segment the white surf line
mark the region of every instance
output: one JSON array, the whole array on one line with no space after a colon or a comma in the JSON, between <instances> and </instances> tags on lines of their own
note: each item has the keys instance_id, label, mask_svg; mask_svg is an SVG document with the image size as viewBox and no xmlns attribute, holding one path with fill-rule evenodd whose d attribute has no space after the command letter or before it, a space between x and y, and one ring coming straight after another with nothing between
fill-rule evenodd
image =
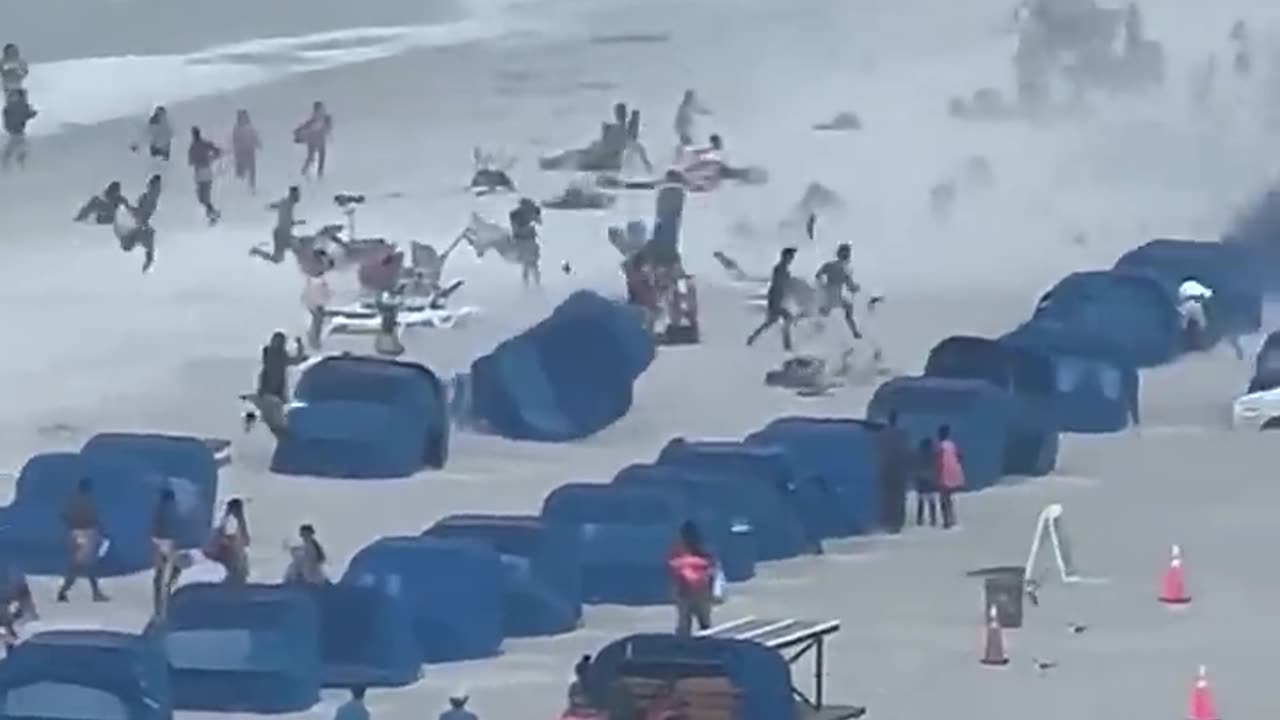
<instances>
[{"instance_id":1,"label":"white surf line","mask_svg":"<svg viewBox=\"0 0 1280 720\"><path fill-rule=\"evenodd\" d=\"M77 125L87 125L135 115L141 120L156 104L171 104L199 97L230 92L296 74L387 58L416 49L453 46L497 39L514 32L538 28L509 21L500 15L489 14L453 23L416 26L369 27L297 36L265 38L217 46L186 54L96 57L33 64L27 86L39 114L30 127L32 136L53 134ZM119 83L120 77L129 77L129 83Z\"/></svg>"}]
</instances>

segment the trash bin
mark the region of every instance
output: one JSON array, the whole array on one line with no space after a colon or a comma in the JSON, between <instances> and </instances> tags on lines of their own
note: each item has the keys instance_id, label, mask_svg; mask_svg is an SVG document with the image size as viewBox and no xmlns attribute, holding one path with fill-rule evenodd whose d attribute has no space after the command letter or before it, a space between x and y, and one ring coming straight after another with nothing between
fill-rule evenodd
<instances>
[{"instance_id":1,"label":"trash bin","mask_svg":"<svg viewBox=\"0 0 1280 720\"><path fill-rule=\"evenodd\" d=\"M995 607L998 621L1003 628L1020 628L1023 623L1023 604L1025 589L1024 570L1019 568L1015 570L1009 570L987 576L984 580L984 608Z\"/></svg>"}]
</instances>

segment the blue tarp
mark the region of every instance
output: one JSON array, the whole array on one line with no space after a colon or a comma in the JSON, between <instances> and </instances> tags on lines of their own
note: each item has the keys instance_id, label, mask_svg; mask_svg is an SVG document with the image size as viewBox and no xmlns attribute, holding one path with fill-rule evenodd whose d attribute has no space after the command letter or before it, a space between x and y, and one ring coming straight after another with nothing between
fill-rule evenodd
<instances>
[{"instance_id":1,"label":"blue tarp","mask_svg":"<svg viewBox=\"0 0 1280 720\"><path fill-rule=\"evenodd\" d=\"M1022 326L999 340L1002 346L1013 347L1040 354L1049 359L1053 372L1053 385L1050 400L1053 420L1061 431L1079 433L1106 433L1120 431L1139 418L1140 377L1136 366L1121 359L1123 354L1101 343L1097 337L1063 328L1033 323Z\"/></svg>"},{"instance_id":2,"label":"blue tarp","mask_svg":"<svg viewBox=\"0 0 1280 720\"><path fill-rule=\"evenodd\" d=\"M473 363L470 370L471 419L482 428L506 438L551 442L573 441L594 434L624 416L631 408L633 383L653 360L654 346L637 310L582 290L570 296L545 320L503 343Z\"/></svg>"},{"instance_id":3,"label":"blue tarp","mask_svg":"<svg viewBox=\"0 0 1280 720\"><path fill-rule=\"evenodd\" d=\"M130 433L101 433L90 438L81 449L81 454L87 457L101 456L131 458L163 476L166 483L174 491L180 518L177 541L181 547L189 549L201 547L207 539L214 515L218 496L219 466L209 445L202 439L188 436Z\"/></svg>"},{"instance_id":4,"label":"blue tarp","mask_svg":"<svg viewBox=\"0 0 1280 720\"><path fill-rule=\"evenodd\" d=\"M1174 293L1184 280L1194 279L1214 290L1214 296L1206 305L1206 315L1210 325L1208 329L1214 336L1251 334L1261 329L1264 287L1261 254L1246 247L1215 242L1201 242L1186 240L1156 239L1126 253L1115 264L1116 269L1146 270L1163 277Z\"/></svg>"},{"instance_id":5,"label":"blue tarp","mask_svg":"<svg viewBox=\"0 0 1280 720\"><path fill-rule=\"evenodd\" d=\"M322 679L319 614L313 599L302 589L267 585L230 586L221 584L194 584L179 588L171 598L167 623L152 627L164 632L175 709L235 713L284 713L304 711L318 702Z\"/></svg>"},{"instance_id":6,"label":"blue tarp","mask_svg":"<svg viewBox=\"0 0 1280 720\"><path fill-rule=\"evenodd\" d=\"M582 612L581 571L576 531L546 526L539 517L467 514L446 517L425 531L423 537L470 541L486 544L499 553L505 573L504 610L503 630L506 637L527 637L556 635L576 629L580 623Z\"/></svg>"},{"instance_id":7,"label":"blue tarp","mask_svg":"<svg viewBox=\"0 0 1280 720\"><path fill-rule=\"evenodd\" d=\"M1123 353L1119 359L1141 368L1157 366L1175 359L1183 349L1181 322L1174 297L1160 279L1148 273L1111 270L1072 273L1066 277L1041 297L1031 322L1062 326L1080 334L1091 334Z\"/></svg>"},{"instance_id":8,"label":"blue tarp","mask_svg":"<svg viewBox=\"0 0 1280 720\"><path fill-rule=\"evenodd\" d=\"M751 523L750 504L742 502L734 491L724 483L697 477L697 471L674 465L648 464L634 464L623 468L612 478L615 485L630 486L672 493L687 510L687 515L698 527L707 546L715 556L727 582L742 582L754 577L758 551Z\"/></svg>"},{"instance_id":9,"label":"blue tarp","mask_svg":"<svg viewBox=\"0 0 1280 720\"><path fill-rule=\"evenodd\" d=\"M1237 218L1222 239L1223 243L1246 247L1260 257L1259 267L1263 275L1263 282L1268 291L1280 290L1280 190L1270 189Z\"/></svg>"},{"instance_id":10,"label":"blue tarp","mask_svg":"<svg viewBox=\"0 0 1280 720\"><path fill-rule=\"evenodd\" d=\"M584 600L588 602L638 606L670 603L671 595L667 559L677 537L679 526L685 519L684 509L674 495L658 491L608 484L573 483L560 486L546 496L540 516L548 526L576 531L575 545L580 551Z\"/></svg>"},{"instance_id":11,"label":"blue tarp","mask_svg":"<svg viewBox=\"0 0 1280 720\"><path fill-rule=\"evenodd\" d=\"M379 588L388 594L403 597L413 612L414 630L423 662L438 663L489 657L499 653L503 637L503 590L504 574L499 556L492 548L476 543L415 537L383 537L358 551L351 561L342 579L343 583Z\"/></svg>"},{"instance_id":12,"label":"blue tarp","mask_svg":"<svg viewBox=\"0 0 1280 720\"><path fill-rule=\"evenodd\" d=\"M23 466L16 484L14 502L0 512L0 552L26 573L40 575L62 575L67 565L67 535L62 514L82 477L91 480L103 536L108 543L98 562L99 573L105 577L129 574L151 567L154 550L150 539L152 515L162 491L169 483L168 477L129 453L95 453L88 455L73 453L47 453L34 456ZM195 502L189 494L179 494L179 500L189 501L181 507L179 535L189 543L196 538L202 543L209 529L208 509Z\"/></svg>"},{"instance_id":13,"label":"blue tarp","mask_svg":"<svg viewBox=\"0 0 1280 720\"><path fill-rule=\"evenodd\" d=\"M972 336L953 336L942 341L930 351L925 368L925 377L983 381L1009 394L1013 406L1014 418L1009 430L1005 473L1038 476L1051 472L1056 464L1057 452L1057 431L1063 429L1054 407L1055 381L1055 366L1053 360L1044 353L1025 346Z\"/></svg>"},{"instance_id":14,"label":"blue tarp","mask_svg":"<svg viewBox=\"0 0 1280 720\"><path fill-rule=\"evenodd\" d=\"M884 422L892 411L897 413L900 427L910 436L913 448L922 438L934 438L940 425L950 425L953 438L959 448L966 478L966 490L981 490L998 483L1003 475L1008 443L1007 427L1011 420L1012 409L1006 393L983 381L909 377L898 377L885 382L876 390L868 404L866 415L868 419Z\"/></svg>"},{"instance_id":15,"label":"blue tarp","mask_svg":"<svg viewBox=\"0 0 1280 720\"><path fill-rule=\"evenodd\" d=\"M817 518L807 512L812 508L814 483L798 483L781 449L762 448L737 442L693 441L678 438L669 442L660 453L658 464L689 468L700 472L697 477L713 482L727 483L751 505L751 522L758 544L759 558L764 561L787 559L804 553L821 551Z\"/></svg>"},{"instance_id":16,"label":"blue tarp","mask_svg":"<svg viewBox=\"0 0 1280 720\"><path fill-rule=\"evenodd\" d=\"M304 370L295 390L295 404L287 412L289 433L276 445L270 470L281 474L353 479L405 478L426 467L443 468L448 456L449 420L446 393L438 377L422 365L379 358L344 355L324 358Z\"/></svg>"},{"instance_id":17,"label":"blue tarp","mask_svg":"<svg viewBox=\"0 0 1280 720\"><path fill-rule=\"evenodd\" d=\"M399 687L411 684L421 677L420 652L414 639L412 612L404 598L391 596L375 588L326 583L303 588L312 596L319 613L322 684L327 688L380 687Z\"/></svg>"},{"instance_id":18,"label":"blue tarp","mask_svg":"<svg viewBox=\"0 0 1280 720\"><path fill-rule=\"evenodd\" d=\"M827 418L787 417L774 420L761 430L749 436L747 441L782 447L795 465L807 476L821 477L836 502L831 504L834 536L871 533L879 526L881 493L878 475L879 462L876 445L876 426L860 420Z\"/></svg>"},{"instance_id":19,"label":"blue tarp","mask_svg":"<svg viewBox=\"0 0 1280 720\"><path fill-rule=\"evenodd\" d=\"M23 641L0 664L0 718L31 720L47 718L61 720L170 720L174 714L163 647L152 637L105 631L55 630L39 633Z\"/></svg>"},{"instance_id":20,"label":"blue tarp","mask_svg":"<svg viewBox=\"0 0 1280 720\"><path fill-rule=\"evenodd\" d=\"M796 702L793 697L789 665L780 653L752 641L650 634L641 634L622 638L607 645L597 653L588 673L588 686L604 691L615 686L621 677L637 677L667 681L705 677L727 678L740 695L732 717L738 720L776 720L796 717Z\"/></svg>"}]
</instances>

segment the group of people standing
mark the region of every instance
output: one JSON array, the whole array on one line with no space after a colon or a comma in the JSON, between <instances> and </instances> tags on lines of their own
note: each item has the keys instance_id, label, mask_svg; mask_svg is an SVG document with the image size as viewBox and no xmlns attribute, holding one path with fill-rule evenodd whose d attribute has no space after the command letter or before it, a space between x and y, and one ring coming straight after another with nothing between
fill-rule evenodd
<instances>
[{"instance_id":1,"label":"group of people standing","mask_svg":"<svg viewBox=\"0 0 1280 720\"><path fill-rule=\"evenodd\" d=\"M961 451L952 435L952 428L945 424L939 426L933 437L922 437L913 449L906 433L901 427L897 413L891 412L878 434L879 482L882 504L880 519L882 528L892 533L902 532L907 523L907 509L908 489L915 494L915 525L936 527L941 519L943 529L950 529L957 524L955 497L966 485Z\"/></svg>"}]
</instances>

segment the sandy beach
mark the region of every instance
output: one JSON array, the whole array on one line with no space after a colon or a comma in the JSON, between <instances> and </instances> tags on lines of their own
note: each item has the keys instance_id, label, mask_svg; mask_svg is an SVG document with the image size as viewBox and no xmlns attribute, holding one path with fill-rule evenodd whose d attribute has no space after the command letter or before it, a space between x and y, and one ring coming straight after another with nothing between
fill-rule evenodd
<instances>
[{"instance_id":1,"label":"sandy beach","mask_svg":"<svg viewBox=\"0 0 1280 720\"><path fill-rule=\"evenodd\" d=\"M950 334L1002 334L1029 315L1039 294L1068 271L1109 267L1122 251L1157 236L1215 238L1273 174L1266 67L1253 84L1225 79L1211 109L1193 113L1185 97L1190 68L1224 46L1231 21L1249 16L1264 47L1276 9L1241 0L1194 8L1168 0L1145 3L1150 34L1166 42L1171 78L1163 91L1144 98L1097 97L1083 118L1046 126L958 124L945 116L946 99L987 85L1009 92L1007 8L1001 2L699 2L611 2L520 8L502 37L310 72L170 106L181 133L195 123L225 143L236 108L250 108L266 144L257 198L225 175L216 190L226 218L216 229L203 226L186 166L167 169L155 272L139 274L140 257L121 254L108 230L69 223L77 204L115 178L136 194L149 169L129 148L147 111L37 139L28 171L0 176L5 262L0 267L0 301L10 308L9 347L0 378L0 459L14 471L37 450L74 448L95 431L155 429L235 438L237 460L223 473L223 492L250 497L254 577L275 581L288 559L278 545L303 521L317 525L339 574L350 554L380 535L416 533L449 512L534 512L548 490L568 480L606 480L624 464L651 459L671 436L735 438L782 414L861 416L874 383L807 400L764 387L760 378L784 357L773 335L748 350L742 341L757 318L710 258L718 248L765 272L780 244L766 235L815 180L843 195L844 211L821 219L817 240L801 249L799 272L808 275L838 242L852 242L859 281L889 298L874 325L892 367L917 373L930 346ZM265 470L272 446L263 435L240 436L237 395L251 388L260 345L274 329L304 330L296 271L249 260L248 247L269 239L271 217L263 207L296 181L301 155L288 136L314 99L328 103L337 124L329 179L303 184L304 216L314 225L338 219L329 197L347 189L374 197L360 215L361 232L447 244L475 211L503 218L512 198L476 200L464 191L474 145L505 149L520 158L513 173L522 193L540 200L562 189L568 177L537 172L537 158L591 138L615 100L641 108L650 155L667 155L675 106L684 88L697 88L714 111L698 132L720 132L734 161L768 167L770 183L695 197L685 212L685 254L699 280L705 341L698 347L664 350L637 386L635 408L618 424L578 445L534 445L459 433L447 469L402 481L362 483L275 477ZM1263 717L1280 703L1269 676L1280 582L1271 554L1280 488L1268 475L1280 452L1267 436L1226 431L1227 409L1251 370L1224 349L1143 374L1143 429L1105 437L1065 436L1058 473L961 498L961 528L831 543L826 555L767 566L718 610L720 616L782 615L842 621L828 667L831 698L871 706L871 717L897 720L951 714L995 720L1178 716L1198 664L1207 664L1225 717ZM638 192L607 213L548 213L545 229L546 288L522 292L517 269L461 251L446 273L467 279L460 299L483 310L468 328L406 333L410 356L446 376L537 319L575 288L623 292L606 226L652 213L652 196ZM669 628L672 610L590 607L583 630L557 639L508 641L499 659L427 668L419 685L369 696L374 717L403 720L439 711L449 690L464 684L483 718L555 717L574 658L624 633ZM982 668L980 586L965 571L1023 561L1038 511L1061 501L1082 569L1108 582L1066 588L1050 583L1025 627L1009 638L1013 664L1002 672ZM141 627L149 605L149 582L141 576L109 582L110 606L53 605L51 579L36 581L48 623ZM977 153L991 160L995 187L961 192L955 218L940 226L927 213L927 189ZM1154 600L1171 542L1182 544L1195 603L1173 614ZM809 127L845 109L861 114L866 128L855 134L816 134ZM192 47L140 47L129 52L186 52L242 36L191 38ZM766 229L762 241L735 237L730 228L745 221ZM298 717L328 717L342 697L327 692L325 703ZM368 351L368 339L335 339L332 349ZM423 22L400 9L386 14L387 24ZM1056 660L1059 666L1041 677L1032 658Z\"/></svg>"}]
</instances>

